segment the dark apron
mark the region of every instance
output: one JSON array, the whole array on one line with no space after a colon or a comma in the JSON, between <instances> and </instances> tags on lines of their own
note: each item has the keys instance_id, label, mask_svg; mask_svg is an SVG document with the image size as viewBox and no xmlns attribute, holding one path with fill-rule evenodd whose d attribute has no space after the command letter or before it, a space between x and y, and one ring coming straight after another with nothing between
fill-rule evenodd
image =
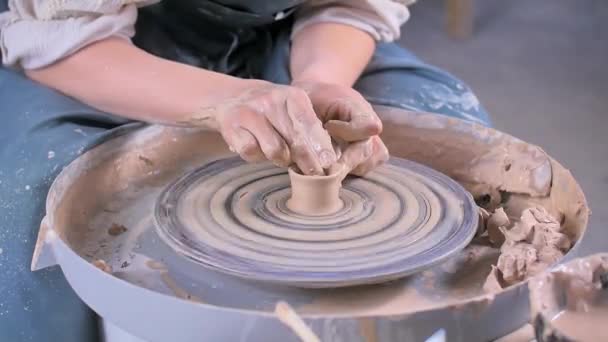
<instances>
[{"instance_id":1,"label":"dark apron","mask_svg":"<svg viewBox=\"0 0 608 342\"><path fill-rule=\"evenodd\" d=\"M263 78L262 74L275 46L279 36L289 35L293 21L293 13L302 0L263 1L241 1L231 0L213 1L193 0L171 1L166 0L158 4L142 8L139 12L134 43L143 49L157 56L179 62L210 70L243 78Z\"/></svg>"}]
</instances>

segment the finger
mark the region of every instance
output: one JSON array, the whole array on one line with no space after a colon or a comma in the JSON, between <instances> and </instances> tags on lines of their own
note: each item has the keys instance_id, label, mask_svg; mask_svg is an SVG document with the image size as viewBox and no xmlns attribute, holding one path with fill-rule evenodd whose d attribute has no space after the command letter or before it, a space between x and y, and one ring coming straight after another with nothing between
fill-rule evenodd
<instances>
[{"instance_id":1,"label":"finger","mask_svg":"<svg viewBox=\"0 0 608 342\"><path fill-rule=\"evenodd\" d=\"M367 138L363 135L359 134L351 129L349 123L345 121L335 120L330 120L324 124L324 128L327 130L331 137L338 138L342 140L350 142L354 141L363 140Z\"/></svg>"},{"instance_id":2,"label":"finger","mask_svg":"<svg viewBox=\"0 0 608 342\"><path fill-rule=\"evenodd\" d=\"M257 162L265 159L265 156L260 147L257 140L251 133L244 129L237 127L238 128L222 130L222 136L234 152L238 153L242 159L248 162Z\"/></svg>"},{"instance_id":3,"label":"finger","mask_svg":"<svg viewBox=\"0 0 608 342\"><path fill-rule=\"evenodd\" d=\"M289 148L281 136L274 128L271 123L267 120L265 116L255 113L248 115L243 115L241 119L241 124L244 129L254 136L264 156L276 165L282 167L287 167L291 162Z\"/></svg>"},{"instance_id":4,"label":"finger","mask_svg":"<svg viewBox=\"0 0 608 342\"><path fill-rule=\"evenodd\" d=\"M372 152L372 146L371 139L367 139L365 140L356 142L349 144L343 152L339 163L345 165L345 166L349 172L368 160L371 156Z\"/></svg>"},{"instance_id":5,"label":"finger","mask_svg":"<svg viewBox=\"0 0 608 342\"><path fill-rule=\"evenodd\" d=\"M296 164L299 169L305 175L324 175L324 169L320 162L318 157L309 146L309 142L307 142L305 137L295 136L292 140L290 148L291 158L292 156L292 162Z\"/></svg>"},{"instance_id":6,"label":"finger","mask_svg":"<svg viewBox=\"0 0 608 342\"><path fill-rule=\"evenodd\" d=\"M332 139L332 144L334 152L336 156L336 159L339 160L342 158L342 151L347 143L339 140L340 139Z\"/></svg>"},{"instance_id":7,"label":"finger","mask_svg":"<svg viewBox=\"0 0 608 342\"><path fill-rule=\"evenodd\" d=\"M328 168L336 162L336 155L332 145L331 139L328 133L323 127L320 121L316 116L311 103L306 94L302 90L290 90L286 102L286 106L287 115L291 122L289 127L284 134L287 134L286 139L289 139L292 161L296 163L303 173L309 175L324 175L324 169Z\"/></svg>"},{"instance_id":8,"label":"finger","mask_svg":"<svg viewBox=\"0 0 608 342\"><path fill-rule=\"evenodd\" d=\"M382 122L369 104L364 105L356 103L358 101L338 101L338 105L331 107L331 111L338 111L329 115L329 117L338 118L330 120L325 123L325 127L331 136L340 138L346 141L356 141L365 139L380 134L382 130Z\"/></svg>"},{"instance_id":9,"label":"finger","mask_svg":"<svg viewBox=\"0 0 608 342\"><path fill-rule=\"evenodd\" d=\"M369 158L365 161L361 163L350 172L359 176L363 176L379 166L383 164L388 161L389 157L388 150L382 141L378 136L371 137L371 154Z\"/></svg>"},{"instance_id":10,"label":"finger","mask_svg":"<svg viewBox=\"0 0 608 342\"><path fill-rule=\"evenodd\" d=\"M374 136L372 139L372 146L373 144L372 152L372 156L377 156L377 162L380 164L386 163L389 159L390 157L388 148L386 146L382 140L379 136Z\"/></svg>"},{"instance_id":11,"label":"finger","mask_svg":"<svg viewBox=\"0 0 608 342\"><path fill-rule=\"evenodd\" d=\"M354 169L353 169L352 173L359 176L363 176L386 162L389 158L388 151L381 140L377 139L374 143L372 149L372 154L370 158L366 161Z\"/></svg>"},{"instance_id":12,"label":"finger","mask_svg":"<svg viewBox=\"0 0 608 342\"><path fill-rule=\"evenodd\" d=\"M318 117L325 123L332 121L333 122L325 127L329 132L332 137L339 137L349 141L355 141L362 140L381 133L382 129L382 125L381 121L371 105L361 94L352 88L333 85L313 83L305 84L298 85L308 91L315 110Z\"/></svg>"}]
</instances>

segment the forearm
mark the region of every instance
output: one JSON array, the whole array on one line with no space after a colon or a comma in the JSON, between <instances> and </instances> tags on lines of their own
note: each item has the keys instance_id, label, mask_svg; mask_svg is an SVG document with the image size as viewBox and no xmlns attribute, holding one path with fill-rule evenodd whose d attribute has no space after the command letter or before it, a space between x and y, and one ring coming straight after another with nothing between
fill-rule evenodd
<instances>
[{"instance_id":1,"label":"forearm","mask_svg":"<svg viewBox=\"0 0 608 342\"><path fill-rule=\"evenodd\" d=\"M336 84L351 87L359 77L370 60L375 48L375 40L367 33L347 25L332 23L318 23L305 28L295 36L292 43L290 65L293 82L304 81L312 81Z\"/></svg>"},{"instance_id":2,"label":"forearm","mask_svg":"<svg viewBox=\"0 0 608 342\"><path fill-rule=\"evenodd\" d=\"M211 107L228 99L238 96L247 81L217 73L161 59L147 53L126 41L118 39L110 39L93 44L66 58L50 66L41 69L26 71L28 77L75 98L100 110L138 120L172 125L193 123L197 122L196 114L206 107Z\"/></svg>"}]
</instances>

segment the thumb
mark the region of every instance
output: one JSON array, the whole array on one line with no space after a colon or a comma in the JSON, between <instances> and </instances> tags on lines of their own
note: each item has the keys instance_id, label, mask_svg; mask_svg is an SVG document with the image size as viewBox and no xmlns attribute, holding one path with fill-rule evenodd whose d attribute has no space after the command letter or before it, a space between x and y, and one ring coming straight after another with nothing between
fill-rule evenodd
<instances>
[{"instance_id":1,"label":"thumb","mask_svg":"<svg viewBox=\"0 0 608 342\"><path fill-rule=\"evenodd\" d=\"M370 158L372 153L372 148L371 139L367 139L348 144L346 148L342 151L342 155L338 163L343 164L348 172L352 171L354 169L361 164Z\"/></svg>"},{"instance_id":2,"label":"thumb","mask_svg":"<svg viewBox=\"0 0 608 342\"><path fill-rule=\"evenodd\" d=\"M348 121L338 120L330 120L325 123L324 127L332 137L336 137L349 142L364 140L372 136L378 135L382 130L382 123L376 115L372 113L368 114L364 113L354 114L350 115L350 119Z\"/></svg>"}]
</instances>

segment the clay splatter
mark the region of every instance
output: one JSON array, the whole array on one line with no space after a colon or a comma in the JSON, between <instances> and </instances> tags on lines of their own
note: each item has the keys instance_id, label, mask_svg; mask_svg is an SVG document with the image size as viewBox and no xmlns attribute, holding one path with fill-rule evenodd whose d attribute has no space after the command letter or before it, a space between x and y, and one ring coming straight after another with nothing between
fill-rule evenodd
<instances>
[{"instance_id":1,"label":"clay splatter","mask_svg":"<svg viewBox=\"0 0 608 342\"><path fill-rule=\"evenodd\" d=\"M108 234L112 236L117 236L122 234L128 230L124 225L120 225L115 223L108 229Z\"/></svg>"},{"instance_id":2,"label":"clay splatter","mask_svg":"<svg viewBox=\"0 0 608 342\"><path fill-rule=\"evenodd\" d=\"M94 261L93 260L92 264L99 269L107 273L111 274L113 271L111 266L107 264L104 260L99 259Z\"/></svg>"},{"instance_id":3,"label":"clay splatter","mask_svg":"<svg viewBox=\"0 0 608 342\"><path fill-rule=\"evenodd\" d=\"M150 166L154 166L154 162L150 159L145 157L145 156L140 155L139 154L138 159L142 161L147 165Z\"/></svg>"}]
</instances>

